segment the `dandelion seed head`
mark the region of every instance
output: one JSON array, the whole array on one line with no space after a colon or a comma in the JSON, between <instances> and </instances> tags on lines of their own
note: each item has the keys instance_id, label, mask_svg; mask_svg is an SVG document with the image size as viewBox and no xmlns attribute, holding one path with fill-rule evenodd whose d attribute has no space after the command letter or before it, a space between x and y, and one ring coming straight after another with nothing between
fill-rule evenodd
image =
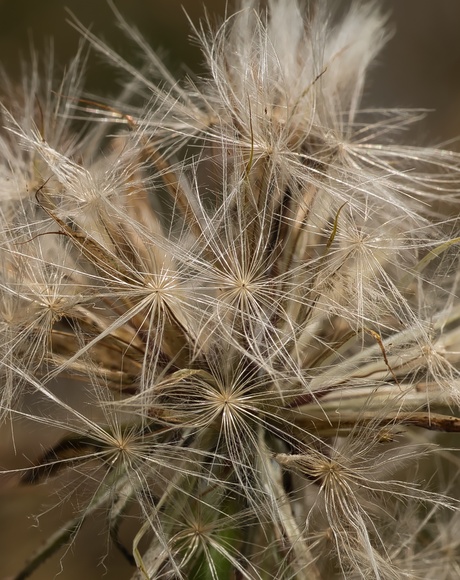
<instances>
[{"instance_id":1,"label":"dandelion seed head","mask_svg":"<svg viewBox=\"0 0 460 580\"><path fill-rule=\"evenodd\" d=\"M391 135L411 121L405 111L362 111L360 103L367 71L389 37L387 18L376 2L353 3L342 14L323 2L241 0L238 10L218 25L193 25L208 70L199 78L176 79L142 37L110 4L121 28L144 53L145 65L135 67L74 20L87 42L129 79L114 102L82 97L82 52L57 82L51 66L41 78L37 62L20 103L7 90L1 110L0 211L0 356L2 381L0 417L40 423L60 433L60 440L46 447L37 461L15 471L24 486L69 473L65 488L87 489L73 518L56 536L55 547L67 542L69 529L84 533L84 523L95 511L106 510L110 540L138 570L136 578L342 579L411 577L430 561L453 578L459 500L451 482L459 468L454 444L434 446L435 431L459 433L458 222L441 215L439 199L459 202L460 158L456 153L397 143ZM125 546L117 534L122 521L133 514L139 519L136 533ZM38 401L33 411L25 405L30 396Z\"/></svg>"}]
</instances>

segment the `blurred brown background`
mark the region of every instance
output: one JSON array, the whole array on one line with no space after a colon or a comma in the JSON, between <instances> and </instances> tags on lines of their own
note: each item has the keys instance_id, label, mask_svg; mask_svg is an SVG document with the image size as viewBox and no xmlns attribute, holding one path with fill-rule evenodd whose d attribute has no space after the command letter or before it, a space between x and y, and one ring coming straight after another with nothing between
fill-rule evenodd
<instances>
[{"instance_id":1,"label":"blurred brown background","mask_svg":"<svg viewBox=\"0 0 460 580\"><path fill-rule=\"evenodd\" d=\"M373 70L364 103L371 106L427 108L435 111L410 131L406 139L418 144L449 142L449 146L459 150L460 116L460 3L453 0L382 0L382 5L390 14L390 26L396 31ZM66 7L96 33L125 55L136 54L114 26L114 16L105 0L0 0L0 60L12 77L20 78L20 59L29 57L31 41L39 49L45 46L48 38L54 37L56 60L63 65L76 51L79 35L66 21L69 17ZM29 515L37 512L42 502L45 506L52 490L53 484L32 489L4 489L0 494L0 580L19 569L25 558L41 543L70 510L59 507L41 519L38 528ZM163 48L172 69L180 74L182 62L190 69L199 71L201 59L198 47L189 45L189 26L181 5L195 22L203 15L202 0L117 0L116 4L130 22L135 24L154 46ZM129 578L132 570L112 547L106 560L108 571L101 564L107 549L107 536L95 518L65 557L64 570L59 577L63 580L94 580L105 577L111 580ZM91 60L87 77L89 90L104 95L116 91L116 77L111 69L102 65L99 58ZM32 580L48 580L59 573L62 550L32 576ZM0 447L0 467L13 467L24 463L21 456L15 459L5 453L10 437L6 434ZM225 8L225 0L207 0L208 12L223 15ZM28 435L38 446L40 442L39 431L35 430ZM332 0L342 5L348 5L350 0Z\"/></svg>"}]
</instances>

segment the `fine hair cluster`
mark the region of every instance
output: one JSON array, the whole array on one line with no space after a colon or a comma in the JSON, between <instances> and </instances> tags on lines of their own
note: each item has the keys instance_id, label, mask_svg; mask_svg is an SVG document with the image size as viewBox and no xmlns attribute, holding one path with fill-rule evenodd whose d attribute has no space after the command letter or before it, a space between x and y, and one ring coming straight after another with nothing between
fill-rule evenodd
<instances>
[{"instance_id":1,"label":"fine hair cluster","mask_svg":"<svg viewBox=\"0 0 460 580\"><path fill-rule=\"evenodd\" d=\"M115 19L144 55L143 64L134 66L73 19L85 41L63 75L33 60L20 89L4 77L1 91L0 168L0 418L14 437L19 425L32 434L37 423L54 433L33 457L23 457L22 466L2 471L22 488L56 482L56 502L71 501L74 512L17 573L16 580L28 578L52 553L60 553L65 572L65 551L94 515L105 513L108 550L120 550L132 566L132 580L248 580L421 579L452 580L460 576L460 512L458 438L460 427L460 318L457 209L460 195L460 154L399 143L400 133L416 116L404 110L364 110L360 104L366 72L388 37L386 16L375 2L351 2L344 12L333 13L325 1L245 0L221 24L195 23L193 32L202 49L207 71L199 78L176 79L138 32L112 6ZM110 61L125 81L118 98L87 96L83 84L87 46ZM118 534L127 519L135 527L128 542Z\"/></svg>"}]
</instances>

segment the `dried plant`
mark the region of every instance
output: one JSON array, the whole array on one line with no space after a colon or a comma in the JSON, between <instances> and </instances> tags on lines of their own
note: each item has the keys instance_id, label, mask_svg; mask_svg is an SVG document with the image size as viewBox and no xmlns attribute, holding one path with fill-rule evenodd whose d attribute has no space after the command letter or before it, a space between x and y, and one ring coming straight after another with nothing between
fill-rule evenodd
<instances>
[{"instance_id":1,"label":"dried plant","mask_svg":"<svg viewBox=\"0 0 460 580\"><path fill-rule=\"evenodd\" d=\"M362 110L359 103L367 68L387 39L385 20L375 3L355 3L342 18L332 16L323 2L304 4L299 0L269 0L265 9L255 0L242 0L242 8L216 29L205 25L195 29L209 69L205 78L176 81L140 35L112 7L120 25L145 53L144 67L134 67L74 21L92 47L131 77L117 101L89 98L82 95L82 50L56 85L52 66L42 74L35 63L19 96L5 84L1 140L1 408L4 421L27 420L61 433L33 464L11 471L24 487L62 478L65 500L78 493L74 517L55 533L15 578L26 579L45 558L72 540L95 512L105 509L110 540L134 564L133 579L346 579L459 578L459 499L454 483L458 468L455 436L440 440L433 431L460 432L460 303L458 296L457 221L439 213L444 203L458 204L460 188L460 155L448 151L395 144L393 135L415 118L405 111ZM139 519L132 546L117 537L122 520L133 515Z\"/></svg>"}]
</instances>

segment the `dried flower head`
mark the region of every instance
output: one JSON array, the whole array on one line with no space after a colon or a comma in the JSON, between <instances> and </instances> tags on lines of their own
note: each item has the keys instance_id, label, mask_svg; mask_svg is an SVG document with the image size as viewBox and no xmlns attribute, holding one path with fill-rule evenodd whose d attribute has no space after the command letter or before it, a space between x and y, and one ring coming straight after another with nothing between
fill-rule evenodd
<instances>
[{"instance_id":1,"label":"dried flower head","mask_svg":"<svg viewBox=\"0 0 460 580\"><path fill-rule=\"evenodd\" d=\"M204 78L177 82L136 30L112 7L122 27L145 53L145 67L135 68L76 22L91 45L131 78L116 102L98 102L82 97L80 55L55 86L52 73L40 79L37 66L19 104L5 96L0 137L1 314L2 418L33 421L61 434L34 462L14 471L22 485L38 484L52 477L63 480L67 498L78 491L78 510L15 578L27 578L46 557L74 537L91 515L104 507L111 541L137 569L132 579L211 579L453 578L458 576L459 554L453 532L458 528L459 502L452 482L459 464L454 451L437 447L432 431L460 432L459 312L456 222L438 213L439 199L457 203L460 190L460 156L447 151L394 144L386 135L409 121L407 111L361 111L360 100L367 68L387 39L385 20L375 3L355 3L339 20L323 2L269 0L265 8L255 0L242 0L241 9L217 27L195 28L209 71ZM117 536L121 521L132 514L140 518L130 546ZM33 411L23 403L25 395L34 399Z\"/></svg>"}]
</instances>

